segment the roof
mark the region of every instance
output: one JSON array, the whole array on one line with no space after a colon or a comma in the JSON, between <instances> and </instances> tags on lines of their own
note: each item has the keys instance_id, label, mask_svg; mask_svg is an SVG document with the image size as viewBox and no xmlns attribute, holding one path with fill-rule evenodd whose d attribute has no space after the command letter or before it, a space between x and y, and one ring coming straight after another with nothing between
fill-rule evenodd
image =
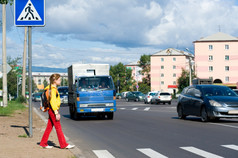
<instances>
[{"instance_id":1,"label":"roof","mask_svg":"<svg viewBox=\"0 0 238 158\"><path fill-rule=\"evenodd\" d=\"M139 62L138 64L139 61L135 62L132 62L128 64L124 65L127 66L139 66Z\"/></svg>"},{"instance_id":2,"label":"roof","mask_svg":"<svg viewBox=\"0 0 238 158\"><path fill-rule=\"evenodd\" d=\"M157 52L151 56L189 56L194 57L194 55L193 54L186 51L179 50L174 48L167 48L169 49L162 50L158 52Z\"/></svg>"},{"instance_id":3,"label":"roof","mask_svg":"<svg viewBox=\"0 0 238 158\"><path fill-rule=\"evenodd\" d=\"M236 37L234 37L230 35L220 32L216 33L212 35L208 36L204 38L202 38L194 42L201 42L216 41L238 41L238 38Z\"/></svg>"}]
</instances>

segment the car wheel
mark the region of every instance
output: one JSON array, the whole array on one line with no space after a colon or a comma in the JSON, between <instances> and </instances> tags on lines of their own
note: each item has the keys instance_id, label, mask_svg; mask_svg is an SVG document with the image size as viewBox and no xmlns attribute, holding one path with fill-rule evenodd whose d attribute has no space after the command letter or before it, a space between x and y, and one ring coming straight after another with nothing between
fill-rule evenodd
<instances>
[{"instance_id":1,"label":"car wheel","mask_svg":"<svg viewBox=\"0 0 238 158\"><path fill-rule=\"evenodd\" d=\"M209 121L209 116L208 118L207 112L205 107L202 107L201 114L201 118L202 122L206 122Z\"/></svg>"},{"instance_id":2,"label":"car wheel","mask_svg":"<svg viewBox=\"0 0 238 158\"><path fill-rule=\"evenodd\" d=\"M186 115L184 115L183 110L181 105L178 106L178 111L177 109L179 119L185 119L186 117Z\"/></svg>"},{"instance_id":3,"label":"car wheel","mask_svg":"<svg viewBox=\"0 0 238 158\"><path fill-rule=\"evenodd\" d=\"M171 105L171 102L167 103L170 105Z\"/></svg>"}]
</instances>

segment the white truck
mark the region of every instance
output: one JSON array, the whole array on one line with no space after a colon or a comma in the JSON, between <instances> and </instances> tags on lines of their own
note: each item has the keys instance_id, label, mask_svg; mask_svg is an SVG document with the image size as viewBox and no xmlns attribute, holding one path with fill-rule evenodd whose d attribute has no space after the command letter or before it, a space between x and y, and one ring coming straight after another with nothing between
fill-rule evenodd
<instances>
[{"instance_id":1,"label":"white truck","mask_svg":"<svg viewBox=\"0 0 238 158\"><path fill-rule=\"evenodd\" d=\"M111 76L109 76L109 64L72 64L68 69L68 85L69 83L68 92L68 103L69 107L70 115L72 119L78 119L90 115L96 116L102 118L113 119L114 113L116 110L116 92L114 84Z\"/></svg>"}]
</instances>

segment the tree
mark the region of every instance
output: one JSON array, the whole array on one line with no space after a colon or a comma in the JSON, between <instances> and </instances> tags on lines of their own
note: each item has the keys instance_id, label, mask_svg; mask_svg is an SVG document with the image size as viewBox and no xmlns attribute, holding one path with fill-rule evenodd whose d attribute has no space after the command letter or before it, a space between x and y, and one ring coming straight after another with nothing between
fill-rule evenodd
<instances>
[{"instance_id":1,"label":"tree","mask_svg":"<svg viewBox=\"0 0 238 158\"><path fill-rule=\"evenodd\" d=\"M3 4L8 4L9 1L11 6L12 5L14 0L0 0L0 3Z\"/></svg>"},{"instance_id":2,"label":"tree","mask_svg":"<svg viewBox=\"0 0 238 158\"><path fill-rule=\"evenodd\" d=\"M114 84L115 84L116 88L118 88L117 86L118 80L120 84L119 89L120 92L126 91L130 90L130 89L132 85L132 81L131 76L132 70L126 68L126 66L124 66L121 62L116 65L112 66L110 66L110 75L112 76Z\"/></svg>"},{"instance_id":3,"label":"tree","mask_svg":"<svg viewBox=\"0 0 238 158\"><path fill-rule=\"evenodd\" d=\"M151 87L150 70L150 55L142 55L140 58L139 65L142 69L140 73L144 76L141 83L139 83L139 91L141 91L143 93L148 93L146 92L150 91Z\"/></svg>"},{"instance_id":4,"label":"tree","mask_svg":"<svg viewBox=\"0 0 238 158\"><path fill-rule=\"evenodd\" d=\"M189 86L189 71L188 71L183 68L182 67L182 72L180 77L177 79L178 87L178 93L181 93L184 88L188 86ZM192 79L197 77L196 76L196 74L195 76L194 71L192 71Z\"/></svg>"}]
</instances>

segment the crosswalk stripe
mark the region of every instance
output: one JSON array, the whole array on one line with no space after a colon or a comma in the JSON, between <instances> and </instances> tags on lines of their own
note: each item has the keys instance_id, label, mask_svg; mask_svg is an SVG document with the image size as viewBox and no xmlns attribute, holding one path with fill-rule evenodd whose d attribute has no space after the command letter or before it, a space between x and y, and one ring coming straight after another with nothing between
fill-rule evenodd
<instances>
[{"instance_id":1,"label":"crosswalk stripe","mask_svg":"<svg viewBox=\"0 0 238 158\"><path fill-rule=\"evenodd\" d=\"M132 108L132 110L137 110L139 108Z\"/></svg>"},{"instance_id":2,"label":"crosswalk stripe","mask_svg":"<svg viewBox=\"0 0 238 158\"><path fill-rule=\"evenodd\" d=\"M136 149L139 151L151 158L169 158L165 156L149 148L143 148L141 149Z\"/></svg>"},{"instance_id":3,"label":"crosswalk stripe","mask_svg":"<svg viewBox=\"0 0 238 158\"><path fill-rule=\"evenodd\" d=\"M238 152L238 146L236 145L220 145L222 146L230 149L237 150Z\"/></svg>"},{"instance_id":4,"label":"crosswalk stripe","mask_svg":"<svg viewBox=\"0 0 238 158\"><path fill-rule=\"evenodd\" d=\"M93 151L96 155L98 158L115 158L113 155L106 150L93 150Z\"/></svg>"},{"instance_id":5,"label":"crosswalk stripe","mask_svg":"<svg viewBox=\"0 0 238 158\"><path fill-rule=\"evenodd\" d=\"M127 108L120 108L121 110L125 110Z\"/></svg>"},{"instance_id":6,"label":"crosswalk stripe","mask_svg":"<svg viewBox=\"0 0 238 158\"><path fill-rule=\"evenodd\" d=\"M150 107L147 107L143 110L146 111L150 110Z\"/></svg>"},{"instance_id":7,"label":"crosswalk stripe","mask_svg":"<svg viewBox=\"0 0 238 158\"><path fill-rule=\"evenodd\" d=\"M193 147L180 147L180 148L193 153L206 158L223 158L223 157L213 154L197 148Z\"/></svg>"}]
</instances>

